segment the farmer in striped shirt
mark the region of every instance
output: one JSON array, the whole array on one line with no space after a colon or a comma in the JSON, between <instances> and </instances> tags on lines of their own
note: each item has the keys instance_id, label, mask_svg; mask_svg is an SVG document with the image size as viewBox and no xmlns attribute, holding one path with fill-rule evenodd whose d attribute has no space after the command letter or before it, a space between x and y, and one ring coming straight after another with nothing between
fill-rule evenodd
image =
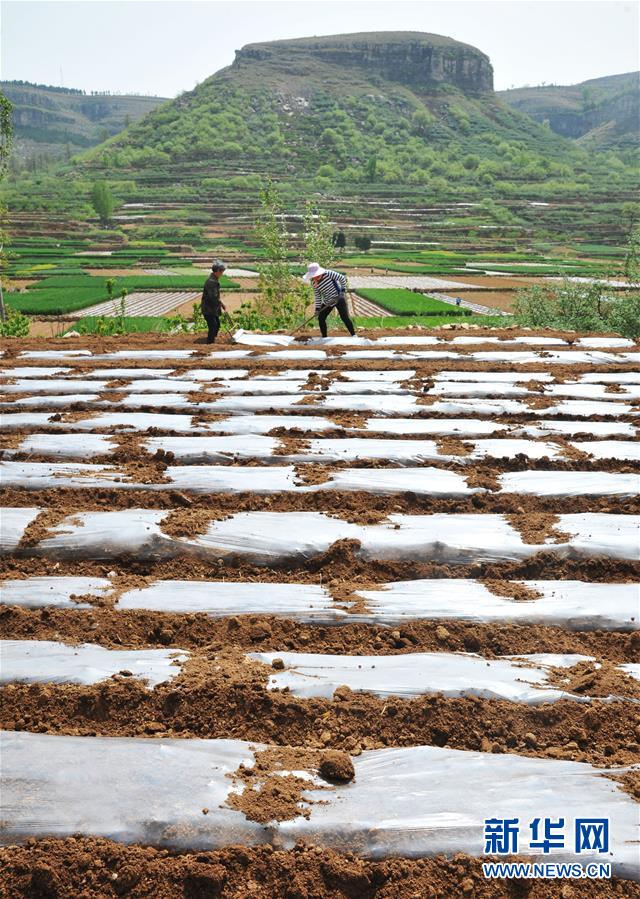
<instances>
[{"instance_id":1,"label":"farmer in striped shirt","mask_svg":"<svg viewBox=\"0 0 640 899\"><path fill-rule=\"evenodd\" d=\"M345 326L351 335L355 336L355 328L349 315L346 298L347 281L344 275L336 271L324 268L317 263L309 263L307 272L303 276L303 282L312 284L314 292L315 310L323 338L327 336L327 318L333 309L337 310Z\"/></svg>"}]
</instances>

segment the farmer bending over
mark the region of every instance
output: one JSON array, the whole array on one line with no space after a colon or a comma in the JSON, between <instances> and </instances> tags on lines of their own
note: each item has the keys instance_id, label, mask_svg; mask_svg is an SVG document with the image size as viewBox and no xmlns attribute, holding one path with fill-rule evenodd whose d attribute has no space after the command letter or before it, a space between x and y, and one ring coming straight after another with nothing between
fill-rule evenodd
<instances>
[{"instance_id":1,"label":"farmer bending over","mask_svg":"<svg viewBox=\"0 0 640 899\"><path fill-rule=\"evenodd\" d=\"M337 271L325 269L317 263L309 263L307 272L303 276L303 281L312 284L314 292L315 304L315 311L318 318L320 330L323 337L327 336L327 319L333 308L337 310L345 326L351 335L355 336L355 329L347 308L346 295L347 282L345 276Z\"/></svg>"},{"instance_id":2,"label":"farmer bending over","mask_svg":"<svg viewBox=\"0 0 640 899\"><path fill-rule=\"evenodd\" d=\"M211 274L205 283L202 296L201 305L201 311L207 323L208 327L207 343L213 343L219 331L221 310L226 309L220 298L220 285L219 280L225 269L225 265L219 260L214 260L212 267Z\"/></svg>"}]
</instances>

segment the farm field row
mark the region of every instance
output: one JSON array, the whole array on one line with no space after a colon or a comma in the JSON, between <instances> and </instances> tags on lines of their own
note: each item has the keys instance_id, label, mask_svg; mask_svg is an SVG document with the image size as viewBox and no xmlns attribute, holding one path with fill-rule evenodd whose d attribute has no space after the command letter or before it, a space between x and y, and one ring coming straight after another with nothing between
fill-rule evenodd
<instances>
[{"instance_id":1,"label":"farm field row","mask_svg":"<svg viewBox=\"0 0 640 899\"><path fill-rule=\"evenodd\" d=\"M640 486L636 443L640 394L637 344L621 337L510 330L437 335L404 330L351 340L238 333L236 341L205 348L186 335L7 342L0 360L2 515L2 735L6 785L5 819L12 844L35 835L43 857L75 879L80 846L135 868L150 844L197 855L205 872L230 870L239 845L246 854L245 872L259 867L267 843L273 881L299 840L314 845L317 862L370 877L384 863L394 891L409 878L419 892L429 883L457 884L448 856L480 890L484 819L516 807L521 819L609 817L614 889L631 897L640 873L633 842L639 804L629 771L640 751L637 728ZM17 846L4 850L16 865L32 850ZM553 859L575 860L569 843ZM522 855L540 859L539 849L523 847ZM34 803L43 788L49 801Z\"/></svg>"}]
</instances>

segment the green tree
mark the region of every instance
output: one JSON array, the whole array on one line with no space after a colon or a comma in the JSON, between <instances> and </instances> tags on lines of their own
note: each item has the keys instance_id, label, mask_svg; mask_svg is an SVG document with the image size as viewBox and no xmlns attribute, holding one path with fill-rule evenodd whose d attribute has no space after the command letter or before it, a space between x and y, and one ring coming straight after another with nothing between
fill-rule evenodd
<instances>
[{"instance_id":1,"label":"green tree","mask_svg":"<svg viewBox=\"0 0 640 899\"><path fill-rule=\"evenodd\" d=\"M114 200L109 186L105 180L95 181L92 188L91 199L93 207L99 218L102 225L107 226L113 213L114 205Z\"/></svg>"},{"instance_id":2,"label":"green tree","mask_svg":"<svg viewBox=\"0 0 640 899\"><path fill-rule=\"evenodd\" d=\"M324 267L331 268L337 259L337 246L334 242L330 225L325 215L310 202L307 202L303 219L305 250L305 255L308 262L315 261Z\"/></svg>"},{"instance_id":3,"label":"green tree","mask_svg":"<svg viewBox=\"0 0 640 899\"><path fill-rule=\"evenodd\" d=\"M377 168L377 157L373 154L369 159L367 163L365 168L365 172L366 180L371 183L376 182Z\"/></svg>"},{"instance_id":4,"label":"green tree","mask_svg":"<svg viewBox=\"0 0 640 899\"><path fill-rule=\"evenodd\" d=\"M309 301L308 289L292 274L289 262L289 237L281 197L271 181L260 192L261 212L255 228L256 235L262 248L264 261L259 267L258 296L253 304L244 304L234 315L234 321L239 327L256 328L267 330L283 327L291 327L299 323Z\"/></svg>"}]
</instances>

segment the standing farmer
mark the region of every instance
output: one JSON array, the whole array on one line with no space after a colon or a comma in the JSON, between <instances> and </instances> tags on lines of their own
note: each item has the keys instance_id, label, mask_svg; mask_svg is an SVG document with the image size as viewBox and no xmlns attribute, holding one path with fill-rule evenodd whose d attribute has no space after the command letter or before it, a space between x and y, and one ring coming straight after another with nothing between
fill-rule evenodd
<instances>
[{"instance_id":1,"label":"standing farmer","mask_svg":"<svg viewBox=\"0 0 640 899\"><path fill-rule=\"evenodd\" d=\"M314 291L315 311L318 318L320 330L323 337L327 337L327 318L333 309L337 310L345 326L351 335L355 336L355 329L347 308L346 295L347 281L344 275L336 271L324 268L317 263L310 263L307 270L302 279L305 283L311 283Z\"/></svg>"},{"instance_id":2,"label":"standing farmer","mask_svg":"<svg viewBox=\"0 0 640 899\"><path fill-rule=\"evenodd\" d=\"M220 326L220 320L221 310L227 310L220 298L220 285L219 280L225 269L225 265L219 260L214 260L212 267L211 274L205 283L202 296L201 305L202 313L207 323L208 327L207 343L213 343L218 333Z\"/></svg>"}]
</instances>

